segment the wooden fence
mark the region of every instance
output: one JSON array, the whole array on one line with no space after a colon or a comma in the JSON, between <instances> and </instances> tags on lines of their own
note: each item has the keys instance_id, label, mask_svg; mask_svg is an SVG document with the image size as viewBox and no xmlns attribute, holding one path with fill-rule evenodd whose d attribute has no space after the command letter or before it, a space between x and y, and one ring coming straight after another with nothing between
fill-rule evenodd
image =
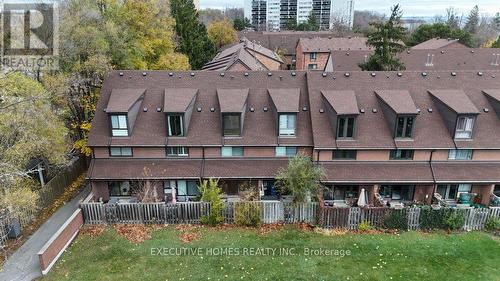
<instances>
[{"instance_id":1,"label":"wooden fence","mask_svg":"<svg viewBox=\"0 0 500 281\"><path fill-rule=\"evenodd\" d=\"M262 223L307 223L328 228L344 228L356 231L361 223L366 222L377 228L385 228L388 217L397 213L405 220L405 227L409 230L419 230L421 221L421 208L415 207L400 210L382 207L368 208L353 207L349 208L337 208L327 207L319 209L318 203L295 204L286 202L274 201L258 201L254 202L226 202L222 212L224 223L231 224L235 222L237 204L256 204L260 209L260 215ZM171 224L179 224L184 223L195 224L199 223L202 216L210 214L210 204L205 202L169 203L123 203L107 204L96 202L83 202L81 206L86 224L114 224L118 223L133 224L150 224L154 223ZM480 208L478 209L450 209L463 211L465 215L464 230L482 230L489 216L500 218L500 208Z\"/></svg>"},{"instance_id":2,"label":"wooden fence","mask_svg":"<svg viewBox=\"0 0 500 281\"><path fill-rule=\"evenodd\" d=\"M0 211L0 248L1 250L4 246L8 236L10 221L10 216L8 212L6 211Z\"/></svg>"}]
</instances>

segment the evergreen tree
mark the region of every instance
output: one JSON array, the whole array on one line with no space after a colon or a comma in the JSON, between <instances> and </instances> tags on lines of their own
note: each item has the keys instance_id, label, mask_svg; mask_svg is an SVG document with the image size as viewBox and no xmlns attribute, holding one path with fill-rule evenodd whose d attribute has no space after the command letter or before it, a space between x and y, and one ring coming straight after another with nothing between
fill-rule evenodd
<instances>
[{"instance_id":1,"label":"evergreen tree","mask_svg":"<svg viewBox=\"0 0 500 281\"><path fill-rule=\"evenodd\" d=\"M405 50L406 47L403 43L405 36L406 29L400 25L400 21L402 13L398 4L392 8L391 17L385 22L380 22L370 23L376 29L368 35L367 45L371 46L375 48L374 54L370 56L367 62L359 64L362 70L377 71L385 71L404 70L405 68L404 64L396 57L397 54Z\"/></svg>"},{"instance_id":2,"label":"evergreen tree","mask_svg":"<svg viewBox=\"0 0 500 281\"><path fill-rule=\"evenodd\" d=\"M171 0L171 13L176 22L175 29L179 42L179 51L188 56L190 65L194 69L201 69L203 65L212 59L216 51L214 44L209 38L205 27L198 19L198 13L195 8L192 0Z\"/></svg>"},{"instance_id":3,"label":"evergreen tree","mask_svg":"<svg viewBox=\"0 0 500 281\"><path fill-rule=\"evenodd\" d=\"M497 12L494 17L492 22L493 26L494 29L498 32L500 32L500 13Z\"/></svg>"},{"instance_id":4,"label":"evergreen tree","mask_svg":"<svg viewBox=\"0 0 500 281\"><path fill-rule=\"evenodd\" d=\"M233 22L234 29L238 30L236 31L241 31L245 29L246 28L251 27L251 24L248 18L235 18Z\"/></svg>"},{"instance_id":5,"label":"evergreen tree","mask_svg":"<svg viewBox=\"0 0 500 281\"><path fill-rule=\"evenodd\" d=\"M497 40L492 44L492 48L500 48L500 35Z\"/></svg>"},{"instance_id":6,"label":"evergreen tree","mask_svg":"<svg viewBox=\"0 0 500 281\"><path fill-rule=\"evenodd\" d=\"M467 19L466 23L464 27L464 30L470 33L476 34L479 23L479 10L477 4L471 11Z\"/></svg>"}]
</instances>

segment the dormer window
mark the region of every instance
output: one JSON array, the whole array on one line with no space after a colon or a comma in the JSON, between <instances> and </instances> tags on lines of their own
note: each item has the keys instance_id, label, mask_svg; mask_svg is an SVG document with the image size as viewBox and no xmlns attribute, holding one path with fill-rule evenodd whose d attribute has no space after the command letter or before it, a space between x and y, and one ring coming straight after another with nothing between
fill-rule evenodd
<instances>
[{"instance_id":1,"label":"dormer window","mask_svg":"<svg viewBox=\"0 0 500 281\"><path fill-rule=\"evenodd\" d=\"M472 134L474 123L474 117L466 116L468 117L458 117L457 122L455 133L455 138L458 139L468 139L472 138Z\"/></svg>"},{"instance_id":2,"label":"dormer window","mask_svg":"<svg viewBox=\"0 0 500 281\"><path fill-rule=\"evenodd\" d=\"M338 117L338 121L337 122L338 126L337 131L337 138L353 138L354 135L355 117Z\"/></svg>"},{"instance_id":3,"label":"dormer window","mask_svg":"<svg viewBox=\"0 0 500 281\"><path fill-rule=\"evenodd\" d=\"M167 115L168 131L168 136L175 136L179 137L184 136L183 115L179 114L173 114L171 115Z\"/></svg>"},{"instance_id":4,"label":"dormer window","mask_svg":"<svg viewBox=\"0 0 500 281\"><path fill-rule=\"evenodd\" d=\"M279 135L282 136L294 136L296 133L296 114L279 114Z\"/></svg>"},{"instance_id":5,"label":"dormer window","mask_svg":"<svg viewBox=\"0 0 500 281\"><path fill-rule=\"evenodd\" d=\"M240 136L241 134L241 114L223 114L223 132L224 136Z\"/></svg>"},{"instance_id":6,"label":"dormer window","mask_svg":"<svg viewBox=\"0 0 500 281\"><path fill-rule=\"evenodd\" d=\"M399 116L397 120L395 135L396 138L412 138L413 136L413 129L414 121L415 117L411 116Z\"/></svg>"},{"instance_id":7,"label":"dormer window","mask_svg":"<svg viewBox=\"0 0 500 281\"><path fill-rule=\"evenodd\" d=\"M310 61L316 61L317 57L317 53L314 52L309 54L310 58Z\"/></svg>"},{"instance_id":8,"label":"dormer window","mask_svg":"<svg viewBox=\"0 0 500 281\"><path fill-rule=\"evenodd\" d=\"M112 115L110 116L111 120L111 128L112 136L127 136L129 135L128 128L127 115Z\"/></svg>"}]
</instances>

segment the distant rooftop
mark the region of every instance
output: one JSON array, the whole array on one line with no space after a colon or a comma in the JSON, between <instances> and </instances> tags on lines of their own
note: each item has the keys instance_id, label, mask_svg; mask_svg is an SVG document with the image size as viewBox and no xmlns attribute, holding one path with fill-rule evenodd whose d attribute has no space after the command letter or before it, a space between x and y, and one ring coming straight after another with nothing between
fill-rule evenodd
<instances>
[{"instance_id":1,"label":"distant rooftop","mask_svg":"<svg viewBox=\"0 0 500 281\"><path fill-rule=\"evenodd\" d=\"M458 41L460 40L458 39L446 38L433 38L416 45L411 48L414 49L438 49L445 48L453 46L453 48L469 48Z\"/></svg>"}]
</instances>

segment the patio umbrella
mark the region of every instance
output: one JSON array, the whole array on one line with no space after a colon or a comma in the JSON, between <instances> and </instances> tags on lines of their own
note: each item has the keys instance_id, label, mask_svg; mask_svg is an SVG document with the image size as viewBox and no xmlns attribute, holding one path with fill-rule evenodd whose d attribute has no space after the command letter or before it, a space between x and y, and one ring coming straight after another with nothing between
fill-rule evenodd
<instances>
[{"instance_id":1,"label":"patio umbrella","mask_svg":"<svg viewBox=\"0 0 500 281\"><path fill-rule=\"evenodd\" d=\"M362 188L360 195L358 199L358 202L357 203L359 207L363 207L367 205L366 199L367 199L365 194L365 190L366 189Z\"/></svg>"},{"instance_id":2,"label":"patio umbrella","mask_svg":"<svg viewBox=\"0 0 500 281\"><path fill-rule=\"evenodd\" d=\"M176 203L177 199L176 201L176 188L172 188L172 203Z\"/></svg>"}]
</instances>

